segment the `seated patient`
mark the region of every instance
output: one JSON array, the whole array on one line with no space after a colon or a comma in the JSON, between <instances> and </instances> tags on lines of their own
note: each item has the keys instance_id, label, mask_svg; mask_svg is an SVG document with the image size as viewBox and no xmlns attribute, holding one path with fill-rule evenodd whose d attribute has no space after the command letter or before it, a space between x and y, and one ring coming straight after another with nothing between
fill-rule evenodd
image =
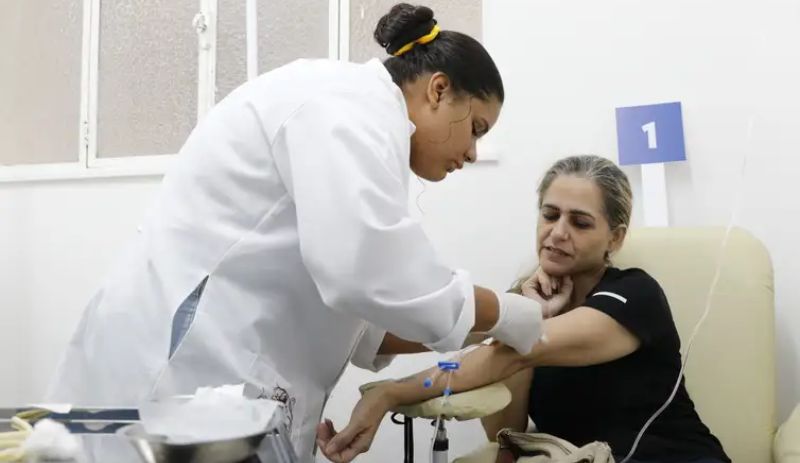
<instances>
[{"instance_id":1,"label":"seated patient","mask_svg":"<svg viewBox=\"0 0 800 463\"><path fill-rule=\"evenodd\" d=\"M606 441L619 461L626 456L643 424L663 403L672 391L681 365L680 340L665 296L657 281L641 269L620 270L610 265L610 255L621 247L629 224L632 206L631 188L625 174L609 160L594 156L578 156L560 160L548 171L539 187L539 215L537 229L537 247L541 272L555 278L537 277L520 281L512 290L534 297L551 292L552 281L561 279L561 285L572 285L571 297L556 319L570 319L563 328L584 334L583 345L592 345L592 350L574 349L576 342L560 344L538 354L537 368L521 370L506 382L512 392L513 402L500 413L483 419L483 426L491 440L501 428L525 429L530 415L538 431L558 436L580 446L593 441ZM682 379L675 398L643 435L634 457L637 462L730 462L717 440L699 418ZM593 324L594 328L584 332L583 324Z\"/></svg>"},{"instance_id":2,"label":"seated patient","mask_svg":"<svg viewBox=\"0 0 800 463\"><path fill-rule=\"evenodd\" d=\"M681 365L680 340L665 296L657 281L641 269L617 269L611 265L610 256L622 246L629 224L632 206L632 192L626 175L613 163L598 156L576 156L560 160L548 170L539 187L537 245L540 267L532 277L521 279L512 290L540 300L546 319L543 326L547 341L538 343L526 357L501 344L480 347L466 355L450 386L456 393L505 379L512 394L512 403L502 411L481 421L491 441L501 428L525 431L530 416L540 432L551 434L581 446L595 440L609 443L618 462L626 456L643 424L660 408L673 389ZM675 398L643 435L631 462L717 463L730 462L719 442L699 418L682 379ZM348 426L337 434L330 422L320 426L317 440L324 454L334 461L348 461L368 448L384 414L398 405L416 403L440 394L444 387L440 378L433 387L423 388L423 380L434 373L430 370L397 382L386 382L365 393L355 408Z\"/></svg>"}]
</instances>

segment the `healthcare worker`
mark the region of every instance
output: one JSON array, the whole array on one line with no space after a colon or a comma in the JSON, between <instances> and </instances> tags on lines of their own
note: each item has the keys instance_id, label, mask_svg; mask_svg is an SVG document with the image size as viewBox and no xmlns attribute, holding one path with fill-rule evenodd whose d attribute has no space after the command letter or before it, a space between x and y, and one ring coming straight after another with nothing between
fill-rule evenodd
<instances>
[{"instance_id":1,"label":"healthcare worker","mask_svg":"<svg viewBox=\"0 0 800 463\"><path fill-rule=\"evenodd\" d=\"M101 406L134 406L150 398L193 393L197 387L249 382L266 395L284 401L291 413L291 440L302 461L311 461L317 427L326 399L349 361L365 367L376 367L382 353L393 353L392 339L420 343L439 353L459 349L470 332L484 332L522 352L528 352L540 337L541 309L535 301L474 286L466 272L452 269L440 261L419 223L408 212L409 174L436 182L477 159L476 143L496 122L504 97L501 78L490 56L476 40L456 32L440 31L429 8L400 4L380 20L374 35L392 58L360 64L323 60L300 60L267 73L235 90L207 114L185 142L129 252L90 302L52 383L49 400Z\"/></svg>"}]
</instances>

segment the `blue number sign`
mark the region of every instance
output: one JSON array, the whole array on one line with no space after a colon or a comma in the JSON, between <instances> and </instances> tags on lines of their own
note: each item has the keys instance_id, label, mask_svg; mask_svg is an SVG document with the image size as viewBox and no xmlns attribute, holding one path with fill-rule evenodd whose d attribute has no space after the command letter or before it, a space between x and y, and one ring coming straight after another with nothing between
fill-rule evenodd
<instances>
[{"instance_id":1,"label":"blue number sign","mask_svg":"<svg viewBox=\"0 0 800 463\"><path fill-rule=\"evenodd\" d=\"M620 165L632 165L681 161L686 159L685 150L681 106L680 102L669 103L641 106L617 108L616 112L619 158Z\"/></svg>"}]
</instances>

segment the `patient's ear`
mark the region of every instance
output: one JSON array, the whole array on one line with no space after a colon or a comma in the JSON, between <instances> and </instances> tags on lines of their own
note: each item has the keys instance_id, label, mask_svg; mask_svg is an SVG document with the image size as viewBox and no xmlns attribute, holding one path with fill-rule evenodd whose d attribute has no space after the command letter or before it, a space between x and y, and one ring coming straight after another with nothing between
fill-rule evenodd
<instances>
[{"instance_id":1,"label":"patient's ear","mask_svg":"<svg viewBox=\"0 0 800 463\"><path fill-rule=\"evenodd\" d=\"M627 225L618 225L611 233L611 238L609 244L608 252L612 254L617 252L621 248L627 233Z\"/></svg>"}]
</instances>

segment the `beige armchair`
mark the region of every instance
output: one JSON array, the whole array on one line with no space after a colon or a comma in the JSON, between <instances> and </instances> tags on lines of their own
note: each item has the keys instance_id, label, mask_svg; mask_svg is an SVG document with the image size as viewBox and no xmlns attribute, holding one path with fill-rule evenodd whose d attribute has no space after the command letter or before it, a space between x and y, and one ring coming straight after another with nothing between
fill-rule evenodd
<instances>
[{"instance_id":1,"label":"beige armchair","mask_svg":"<svg viewBox=\"0 0 800 463\"><path fill-rule=\"evenodd\" d=\"M800 462L800 436L797 432L798 424L787 424L782 439L776 440L775 396L774 303L772 266L767 250L756 238L741 229L733 229L723 249L722 242L726 231L721 228L652 228L632 230L620 254L613 259L619 267L641 267L653 275L661 284L667 294L682 341L684 354L693 329L705 309L711 284L721 255L721 270L718 283L711 298L711 312L695 339L686 370L687 386L702 418L720 440L734 463L766 463L772 461L773 453L779 463Z\"/></svg>"},{"instance_id":2,"label":"beige armchair","mask_svg":"<svg viewBox=\"0 0 800 463\"><path fill-rule=\"evenodd\" d=\"M659 281L667 294L682 341L684 354L693 329L703 313L720 256L722 264L718 282L711 299L711 312L694 341L686 371L688 389L702 418L720 440L735 463L770 463L800 463L800 408L776 435L773 273L768 252L757 239L740 229L733 229L723 249L722 242L726 230L719 228L643 228L632 230L621 252L613 257L614 265L622 268L637 267L645 269ZM403 410L413 416L433 416L443 411L434 409L439 402L429 402L420 408ZM506 397L495 390L492 394L500 400ZM477 401L474 390L466 402ZM446 414L458 417L458 411L449 409ZM472 406L468 419L476 416ZM486 410L497 408L486 405Z\"/></svg>"}]
</instances>

